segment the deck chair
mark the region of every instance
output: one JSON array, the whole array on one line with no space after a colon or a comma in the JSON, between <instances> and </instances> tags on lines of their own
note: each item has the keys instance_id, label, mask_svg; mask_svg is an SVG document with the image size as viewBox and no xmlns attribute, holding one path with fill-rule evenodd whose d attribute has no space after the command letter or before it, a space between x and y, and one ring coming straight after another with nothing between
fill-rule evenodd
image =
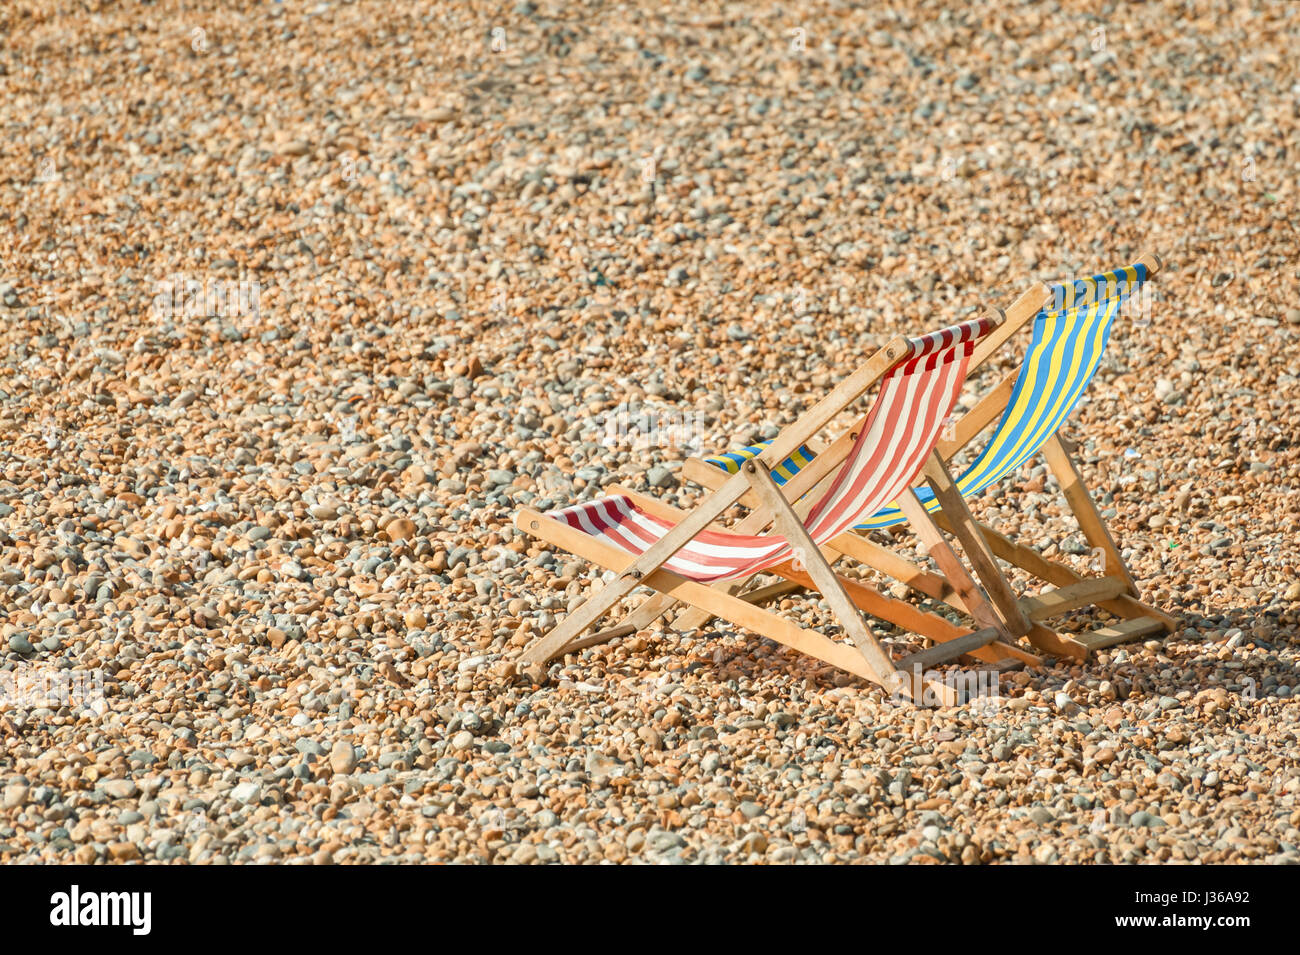
<instances>
[{"instance_id":1,"label":"deck chair","mask_svg":"<svg viewBox=\"0 0 1300 955\"><path fill-rule=\"evenodd\" d=\"M906 491L903 498L860 522L852 533L830 543L832 548L903 582L925 595L966 611L946 580L869 539L865 534L907 521L920 510L933 514L938 524L957 538L988 593L1000 621L1012 635L1025 635L1037 648L1085 659L1089 653L1131 639L1176 628L1174 619L1140 601L1139 591L1081 477L1059 428L1078 402L1101 361L1117 312L1161 266L1159 257L1151 253L1132 266L1061 285L1036 285L1008 308L1006 321L977 346L970 368L978 368L1032 318L1032 337L1024 361L950 428L923 471L936 485ZM1061 562L1050 560L973 519L963 499L990 487L1041 451L1085 537L1102 563L1101 574L1085 577ZM717 485L771 443L766 442L718 457L688 460L682 475L709 488ZM1075 636L1059 635L1044 624L1047 619L1094 604L1122 619L1120 623ZM819 456L817 447L803 444L773 468L774 480L792 481ZM1018 597L996 563L997 557L1052 586L1032 596ZM979 457L954 480L946 463L997 419L997 425ZM674 621L679 630L700 626L706 618L690 611ZM767 600L789 591L786 586L764 593ZM924 543L928 530L916 528Z\"/></svg>"},{"instance_id":2,"label":"deck chair","mask_svg":"<svg viewBox=\"0 0 1300 955\"><path fill-rule=\"evenodd\" d=\"M616 575L554 628L527 647L520 660L522 671L540 683L545 677L544 663L556 656L637 631L679 602L730 622L909 697L956 702L956 691L925 676L932 666L967 656L983 660L1038 659L1008 642L1005 631L993 625L972 631L883 595L863 583L834 574L821 548L900 495L923 467L958 396L975 346L999 325L998 316L988 316L914 339L896 338L841 383L766 448L753 455L688 512L616 486L611 495L547 513L522 508L514 521L518 529L594 562ZM820 593L854 646L838 642L715 587L721 582L749 578L763 570ZM879 390L859 429L828 448L781 489L769 471L879 381ZM893 622L904 621L936 644L895 662L861 614L863 610ZM581 636L617 604L641 585L655 592L620 625L585 638ZM733 530L716 526L717 518L748 495L754 508ZM821 494L793 505L815 482L825 488Z\"/></svg>"}]
</instances>

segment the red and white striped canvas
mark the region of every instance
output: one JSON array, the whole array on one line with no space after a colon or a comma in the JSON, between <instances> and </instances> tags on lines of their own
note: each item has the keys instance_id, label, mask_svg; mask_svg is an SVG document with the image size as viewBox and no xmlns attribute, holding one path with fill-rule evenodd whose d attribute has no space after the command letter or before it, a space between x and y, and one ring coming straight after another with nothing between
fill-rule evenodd
<instances>
[{"instance_id":1,"label":"red and white striped canvas","mask_svg":"<svg viewBox=\"0 0 1300 955\"><path fill-rule=\"evenodd\" d=\"M963 385L974 344L994 326L981 318L909 340L907 352L885 373L863 428L831 487L811 510L804 524L813 540L821 546L896 499L914 480L939 438L943 422L951 412ZM662 565L674 574L703 583L749 576L796 556L790 544L781 534L747 535L706 528ZM550 512L550 516L638 556L670 531L675 523L651 515L636 507L629 498L622 495L606 497Z\"/></svg>"}]
</instances>

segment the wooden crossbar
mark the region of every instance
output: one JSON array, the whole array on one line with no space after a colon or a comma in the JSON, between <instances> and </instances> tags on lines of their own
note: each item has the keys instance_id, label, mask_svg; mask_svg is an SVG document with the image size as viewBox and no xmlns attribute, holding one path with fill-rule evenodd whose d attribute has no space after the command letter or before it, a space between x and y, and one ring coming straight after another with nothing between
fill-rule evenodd
<instances>
[{"instance_id":1,"label":"wooden crossbar","mask_svg":"<svg viewBox=\"0 0 1300 955\"><path fill-rule=\"evenodd\" d=\"M1094 605L1100 600L1110 599L1125 592L1124 582L1115 578L1101 577L1097 578L1087 578L1076 583L1048 590L1038 595L1022 599L1020 603L1023 613L1031 620L1036 621L1050 618L1074 609Z\"/></svg>"},{"instance_id":2,"label":"wooden crossbar","mask_svg":"<svg viewBox=\"0 0 1300 955\"><path fill-rule=\"evenodd\" d=\"M905 670L918 668L924 670L939 664L953 661L984 647L998 639L998 629L990 627L983 630L972 632L947 643L937 645L904 657L897 664L899 669Z\"/></svg>"}]
</instances>

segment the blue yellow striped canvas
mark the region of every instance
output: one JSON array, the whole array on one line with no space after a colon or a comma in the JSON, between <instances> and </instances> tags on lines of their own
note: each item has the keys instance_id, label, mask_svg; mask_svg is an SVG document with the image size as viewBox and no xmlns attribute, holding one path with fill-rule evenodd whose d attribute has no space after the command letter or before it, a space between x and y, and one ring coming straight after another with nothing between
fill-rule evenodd
<instances>
[{"instance_id":1,"label":"blue yellow striped canvas","mask_svg":"<svg viewBox=\"0 0 1300 955\"><path fill-rule=\"evenodd\" d=\"M755 445L748 446L736 452L724 453L718 457L705 459L711 464L733 474L737 473L744 462L758 455L771 444L771 440ZM815 456L813 452L805 446L801 446L789 457L771 471L775 484L783 485L805 466L812 461Z\"/></svg>"}]
</instances>

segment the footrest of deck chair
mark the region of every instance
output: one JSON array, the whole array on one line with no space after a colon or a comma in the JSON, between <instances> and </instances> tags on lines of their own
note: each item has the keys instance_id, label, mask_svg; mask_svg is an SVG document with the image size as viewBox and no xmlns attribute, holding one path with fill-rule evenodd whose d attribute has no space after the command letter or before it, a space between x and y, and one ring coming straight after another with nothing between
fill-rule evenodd
<instances>
[{"instance_id":1,"label":"footrest of deck chair","mask_svg":"<svg viewBox=\"0 0 1300 955\"><path fill-rule=\"evenodd\" d=\"M1105 626L1093 631L1076 635L1075 639L1093 652L1150 634L1167 630L1165 624L1157 618L1144 616L1124 621L1115 625Z\"/></svg>"},{"instance_id":2,"label":"footrest of deck chair","mask_svg":"<svg viewBox=\"0 0 1300 955\"><path fill-rule=\"evenodd\" d=\"M1036 622L1053 617L1068 611L1088 606L1119 596L1127 591L1127 582L1118 577L1086 578L1072 584L1048 590L1035 596L1025 598L1019 601L1021 609L1030 620Z\"/></svg>"},{"instance_id":3,"label":"footrest of deck chair","mask_svg":"<svg viewBox=\"0 0 1300 955\"><path fill-rule=\"evenodd\" d=\"M923 671L938 664L950 662L966 654L988 645L999 638L998 629L990 627L936 645L909 655L897 661L896 665L900 670L913 671L918 668Z\"/></svg>"}]
</instances>

